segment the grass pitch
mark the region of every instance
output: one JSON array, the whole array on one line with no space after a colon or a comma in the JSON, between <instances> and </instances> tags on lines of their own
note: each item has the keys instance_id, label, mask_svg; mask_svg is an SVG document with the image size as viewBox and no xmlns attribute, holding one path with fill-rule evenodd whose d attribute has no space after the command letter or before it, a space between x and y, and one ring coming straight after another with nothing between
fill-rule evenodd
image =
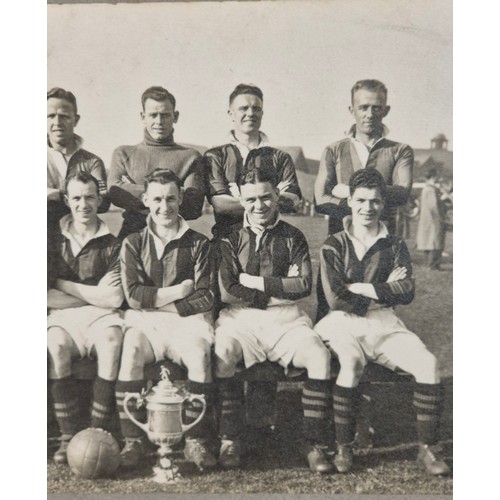
<instances>
[{"instance_id":1,"label":"grass pitch","mask_svg":"<svg viewBox=\"0 0 500 500\"><path fill-rule=\"evenodd\" d=\"M280 384L278 430L274 436L263 435L250 431L247 437L252 449L246 456L241 470L200 473L193 465L184 461L181 452L176 459L184 478L182 482L172 485L159 485L151 481L151 469L155 460L154 454L148 456L142 465L134 471L119 471L110 479L88 480L76 478L66 466L57 466L48 458L48 493L92 494L105 493L123 494L130 493L211 493L352 494L435 495L452 494L452 478L433 478L426 475L415 461L416 453L416 434L412 404L412 383L393 383L371 384L365 392L372 400L362 409L363 416L368 418L375 432L371 437L371 443L361 440L357 455L355 468L352 473L324 475L310 473L301 455L299 438L301 425L300 384ZM444 257L443 272L430 272L423 267L423 256L416 251L413 238L407 241L414 260L414 272L417 284L416 298L411 305L398 307L398 313L408 327L417 333L439 360L446 393L441 431L446 458L452 466L452 276L452 238L448 234L446 249L449 256ZM308 239L315 275L318 267L318 252L327 232L327 222L321 218L286 217L287 221L301 229ZM191 226L208 235L213 222L212 215L205 215ZM302 301L303 308L314 318L316 303L314 290L312 296ZM116 212L105 215L113 231L119 224L119 216ZM49 447L48 457L54 452Z\"/></svg>"}]
</instances>

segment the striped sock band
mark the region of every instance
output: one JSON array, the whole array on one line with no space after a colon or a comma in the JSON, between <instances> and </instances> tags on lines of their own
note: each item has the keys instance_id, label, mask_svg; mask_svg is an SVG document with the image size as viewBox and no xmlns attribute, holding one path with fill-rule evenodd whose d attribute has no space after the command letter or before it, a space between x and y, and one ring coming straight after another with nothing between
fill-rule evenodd
<instances>
[{"instance_id":1,"label":"striped sock band","mask_svg":"<svg viewBox=\"0 0 500 500\"><path fill-rule=\"evenodd\" d=\"M218 379L217 383L218 387L218 408L220 417L219 422L219 435L232 440L237 438L241 433L244 423L245 414L244 409L244 393L243 382L237 381L232 378L226 379Z\"/></svg>"},{"instance_id":2,"label":"striped sock band","mask_svg":"<svg viewBox=\"0 0 500 500\"><path fill-rule=\"evenodd\" d=\"M50 386L50 390L53 401L55 416L60 430L63 435L72 436L80 430L80 424L79 419L80 415L77 386L77 382L71 374L70 376L59 379L52 379Z\"/></svg>"},{"instance_id":3,"label":"striped sock band","mask_svg":"<svg viewBox=\"0 0 500 500\"><path fill-rule=\"evenodd\" d=\"M186 384L187 391L193 395L204 395L207 406L205 414L202 420L185 434L187 438L207 438L210 433L210 416L212 412L213 404L213 383L199 383L188 380ZM190 424L196 420L202 412L203 406L201 402L197 400L185 404L185 423Z\"/></svg>"},{"instance_id":4,"label":"striped sock band","mask_svg":"<svg viewBox=\"0 0 500 500\"><path fill-rule=\"evenodd\" d=\"M307 378L304 384L302 394L303 420L303 429L304 437L312 443L323 444L327 443L328 429L328 410L330 407L332 398L331 393L331 381L327 380L320 380Z\"/></svg>"},{"instance_id":5,"label":"striped sock band","mask_svg":"<svg viewBox=\"0 0 500 500\"><path fill-rule=\"evenodd\" d=\"M419 441L425 444L432 445L437 443L439 439L439 426L442 409L443 393L443 388L441 384L428 384L416 383L413 400L413 404L416 410L417 418L417 432Z\"/></svg>"},{"instance_id":6,"label":"striped sock band","mask_svg":"<svg viewBox=\"0 0 500 500\"><path fill-rule=\"evenodd\" d=\"M348 388L335 385L333 391L333 409L335 426L336 440L339 445L352 443L355 437L356 419L359 401L359 393L358 388Z\"/></svg>"},{"instance_id":7,"label":"striped sock band","mask_svg":"<svg viewBox=\"0 0 500 500\"><path fill-rule=\"evenodd\" d=\"M122 381L118 380L115 387L116 403L119 414L120 426L123 437L128 438L139 438L144 436L144 432L130 420L124 410L124 400L126 393L141 393L142 390L146 388L146 380ZM143 406L139 409L137 409L135 400L128 403L128 409L132 416L140 422L145 422L147 417L147 412L145 406Z\"/></svg>"},{"instance_id":8,"label":"striped sock band","mask_svg":"<svg viewBox=\"0 0 500 500\"><path fill-rule=\"evenodd\" d=\"M106 380L98 376L94 381L93 386L93 394L91 414L91 426L101 428L105 430L110 430L111 422L116 408L115 397L115 382L113 381Z\"/></svg>"}]
</instances>

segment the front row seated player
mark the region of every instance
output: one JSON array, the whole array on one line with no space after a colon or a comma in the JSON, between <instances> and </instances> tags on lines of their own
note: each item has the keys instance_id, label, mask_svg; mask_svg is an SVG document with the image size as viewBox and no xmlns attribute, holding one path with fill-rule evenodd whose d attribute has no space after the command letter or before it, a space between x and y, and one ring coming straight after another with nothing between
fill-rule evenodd
<instances>
[{"instance_id":1,"label":"front row seated player","mask_svg":"<svg viewBox=\"0 0 500 500\"><path fill-rule=\"evenodd\" d=\"M214 339L211 311L214 297L210 287L211 280L210 249L209 240L203 235L192 230L179 213L183 197L182 181L169 169L157 169L145 178L145 191L141 200L150 211L145 228L139 233L131 234L124 240L120 256L123 288L130 309L124 313L124 339L120 370L116 387L116 397L120 420L121 431L125 439L125 445L121 453L121 465L127 467L138 465L144 454L144 433L129 420L123 409L125 392L140 392L145 388L144 366L167 358L185 367L188 373L187 390L192 393L209 395L212 388L211 361L211 349ZM187 432L184 452L186 459L193 462L201 469L216 466L216 460L207 447L210 429L208 417L204 417L199 424ZM192 422L202 413L201 403L195 401L186 412L187 422ZM129 408L138 420L145 421L145 409Z\"/></svg>"},{"instance_id":2,"label":"front row seated player","mask_svg":"<svg viewBox=\"0 0 500 500\"><path fill-rule=\"evenodd\" d=\"M344 230L328 237L320 251L320 265L321 279L330 310L326 316L316 324L315 330L340 362L340 371L333 390L333 403L337 450L333 462L340 473L351 471L353 459L352 447L355 435L355 416L359 397L357 387L366 364L370 361L392 369L398 367L414 376L416 380L413 402L416 411L419 446L418 459L431 475L449 474L449 468L441 457L438 443L442 401L442 394L437 359L426 348L417 335L408 330L395 313L394 305L411 303L414 297L414 283L410 256L405 242L391 235L380 220L386 193L385 181L379 172L373 169L363 169L355 172L350 179L348 204L353 214L343 219Z\"/></svg>"},{"instance_id":3,"label":"front row seated player","mask_svg":"<svg viewBox=\"0 0 500 500\"><path fill-rule=\"evenodd\" d=\"M91 416L91 426L109 429L115 409L114 383L117 377L122 343L122 318L117 310L123 302L119 263L120 243L110 232L106 225L96 214L101 201L98 180L86 172L75 172L66 179L64 199L71 212L60 220L60 233L55 244L53 273L47 299L49 311L47 323L49 379L49 390L53 400L56 419L62 435L60 445L54 456L55 463L67 463L66 451L68 444L73 435L80 430L79 399L77 382L72 375L72 361L86 356L97 357L98 375L94 382Z\"/></svg>"},{"instance_id":4,"label":"front row seated player","mask_svg":"<svg viewBox=\"0 0 500 500\"><path fill-rule=\"evenodd\" d=\"M303 417L303 433L306 440L305 456L311 471L326 473L334 469L326 454L328 429L327 411L331 401L330 354L312 328L311 319L293 302L310 294L312 284L311 263L306 239L299 230L279 218L276 170L264 163L248 171L240 181L240 199L245 211L243 228L223 238L220 245L221 257L219 280L223 308L216 323L215 359L220 413L219 431L221 439L219 463L223 468L239 468L241 461L241 436L244 423L243 384L233 378L238 365L242 360L246 368L266 360L277 362L286 370L292 367L306 369L308 374L302 393Z\"/></svg>"}]
</instances>

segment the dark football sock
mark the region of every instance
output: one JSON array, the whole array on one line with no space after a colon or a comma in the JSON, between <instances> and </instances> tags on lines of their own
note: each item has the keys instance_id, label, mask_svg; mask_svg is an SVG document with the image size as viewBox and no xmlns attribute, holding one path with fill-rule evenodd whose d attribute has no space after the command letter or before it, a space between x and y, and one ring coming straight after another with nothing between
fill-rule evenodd
<instances>
[{"instance_id":1,"label":"dark football sock","mask_svg":"<svg viewBox=\"0 0 500 500\"><path fill-rule=\"evenodd\" d=\"M244 424L244 397L243 382L237 381L231 378L217 380L218 392L218 405L220 417L219 422L219 432L220 436L229 439L235 439L239 437L242 431Z\"/></svg>"},{"instance_id":2,"label":"dark football sock","mask_svg":"<svg viewBox=\"0 0 500 500\"><path fill-rule=\"evenodd\" d=\"M348 388L335 385L333 391L333 409L335 426L336 440L338 445L348 444L352 443L355 437L356 419L359 402L359 393L358 388Z\"/></svg>"},{"instance_id":3,"label":"dark football sock","mask_svg":"<svg viewBox=\"0 0 500 500\"><path fill-rule=\"evenodd\" d=\"M303 420L303 429L304 437L313 444L326 444L328 433L328 410L331 404L332 397L331 390L331 380L319 380L307 378L304 384L302 394Z\"/></svg>"},{"instance_id":4,"label":"dark football sock","mask_svg":"<svg viewBox=\"0 0 500 500\"><path fill-rule=\"evenodd\" d=\"M122 381L118 380L115 387L116 403L119 414L120 426L122 434L125 438L138 438L144 436L144 432L130 420L124 410L124 400L126 393L140 393L146 386L146 380ZM140 422L145 422L147 417L147 413L145 405L138 409L137 410L135 400L128 403L128 409L132 416Z\"/></svg>"},{"instance_id":5,"label":"dark football sock","mask_svg":"<svg viewBox=\"0 0 500 500\"><path fill-rule=\"evenodd\" d=\"M441 384L428 384L416 383L413 400L413 404L416 410L417 418L417 431L419 442L430 445L436 444L439 439L439 433L440 419L442 410L443 390Z\"/></svg>"},{"instance_id":6,"label":"dark football sock","mask_svg":"<svg viewBox=\"0 0 500 500\"><path fill-rule=\"evenodd\" d=\"M206 403L206 411L202 420L191 429L186 432L185 436L189 438L207 438L211 435L210 420L210 415L212 414L214 395L214 383L199 383L188 380L186 386L187 391L194 395L204 395ZM203 404L197 400L186 404L185 417L185 423L189 424L195 421L202 412Z\"/></svg>"},{"instance_id":7,"label":"dark football sock","mask_svg":"<svg viewBox=\"0 0 500 500\"><path fill-rule=\"evenodd\" d=\"M80 424L79 419L80 414L78 397L77 382L71 374L70 376L59 379L53 379L50 384L50 390L54 406L55 416L61 432L63 436L72 436L78 432Z\"/></svg>"},{"instance_id":8,"label":"dark football sock","mask_svg":"<svg viewBox=\"0 0 500 500\"><path fill-rule=\"evenodd\" d=\"M93 394L91 416L91 426L101 428L105 430L110 430L111 422L116 409L115 390L115 382L96 377L96 378L93 384Z\"/></svg>"}]
</instances>

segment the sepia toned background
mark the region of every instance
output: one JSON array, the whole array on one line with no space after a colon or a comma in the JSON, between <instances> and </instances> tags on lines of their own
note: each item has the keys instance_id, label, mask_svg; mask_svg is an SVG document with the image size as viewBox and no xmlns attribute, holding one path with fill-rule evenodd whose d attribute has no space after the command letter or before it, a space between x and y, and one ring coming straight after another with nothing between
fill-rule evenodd
<instances>
[{"instance_id":1,"label":"sepia toned background","mask_svg":"<svg viewBox=\"0 0 500 500\"><path fill-rule=\"evenodd\" d=\"M236 84L243 82L259 85L264 92L265 112L262 127L275 145L301 146L307 158L318 159L327 144L342 137L352 122L348 110L351 86L359 79L378 78L388 86L391 110L386 120L392 138L418 148L428 148L432 137L439 133L445 133L452 150L452 2L448 0L329 0L325 1L229 2L48 5L48 87L59 86L72 90L78 98L81 117L77 132L85 138L86 148L102 157L108 167L113 149L121 144L134 144L142 141L142 129L139 119L140 97L144 89L152 85L163 85L176 96L180 113L175 135L178 142L198 144L210 147L224 142L229 126L227 111L228 95Z\"/></svg>"}]
</instances>

